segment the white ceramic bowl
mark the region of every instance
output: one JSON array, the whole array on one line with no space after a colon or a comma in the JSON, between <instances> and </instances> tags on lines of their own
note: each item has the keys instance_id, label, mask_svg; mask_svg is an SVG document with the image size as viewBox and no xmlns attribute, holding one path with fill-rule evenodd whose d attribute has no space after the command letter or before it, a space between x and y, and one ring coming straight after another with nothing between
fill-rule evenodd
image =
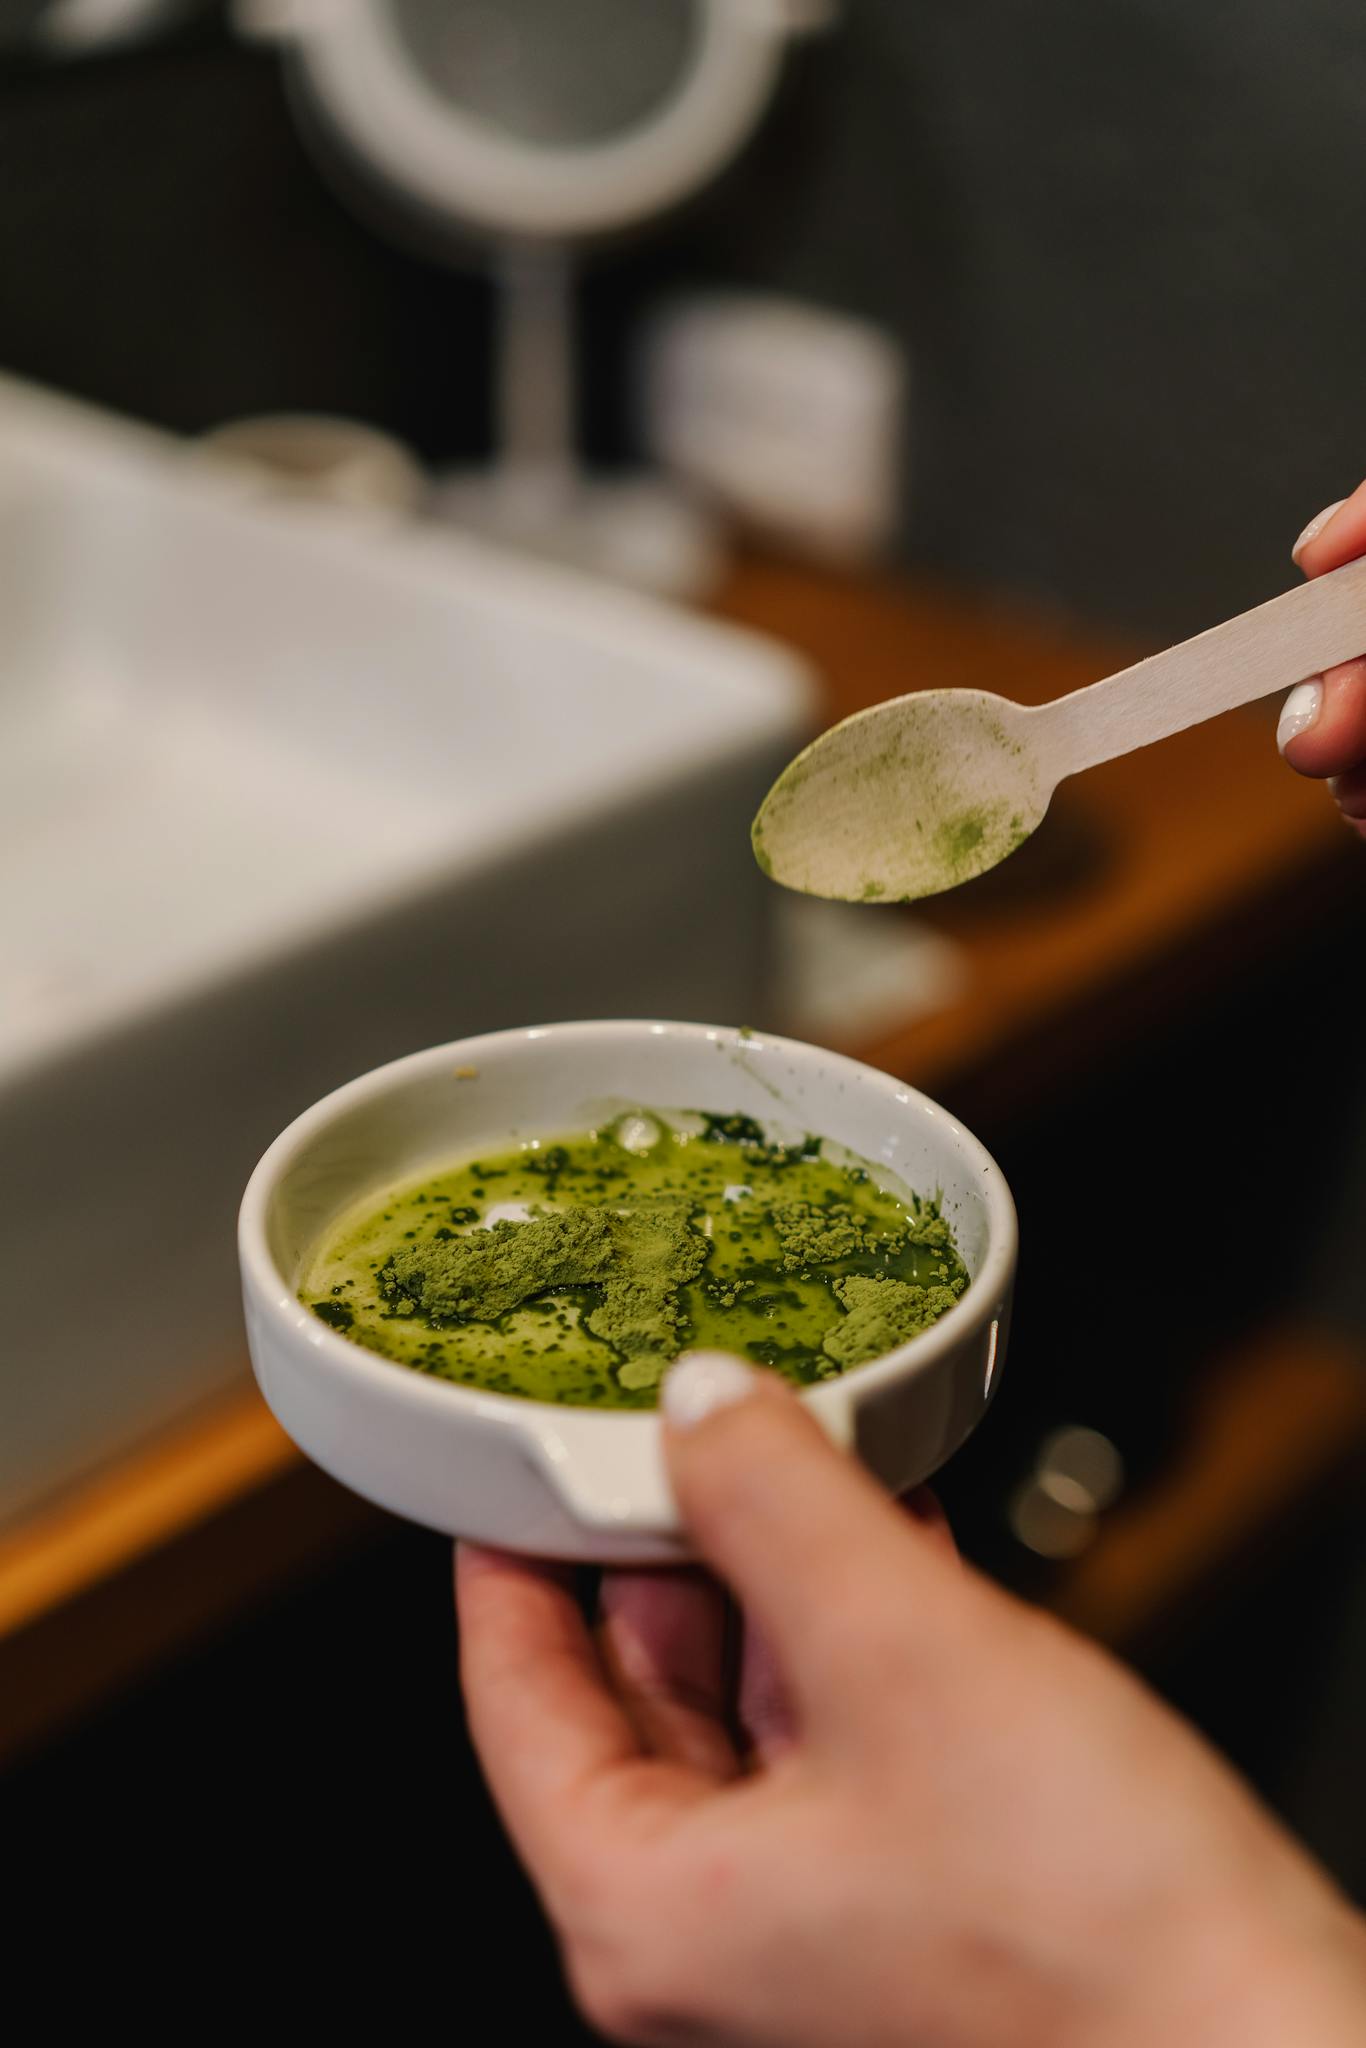
<instances>
[{"instance_id":1,"label":"white ceramic bowl","mask_svg":"<svg viewBox=\"0 0 1366 2048\"><path fill-rule=\"evenodd\" d=\"M628 1021L564 1024L495 1033L416 1053L355 1080L306 1111L271 1146L253 1173L240 1211L239 1244L250 1350L261 1392L284 1428L313 1461L360 1494L423 1525L513 1550L594 1562L674 1562L689 1554L664 1471L656 1414L564 1407L483 1392L426 1377L364 1349L326 1327L297 1297L298 1276L318 1240L353 1201L492 1146L585 1130L628 1107L745 1114L783 1143L814 1132L887 1169L917 1192L938 1193L972 1280L956 1307L910 1344L802 1394L825 1428L896 1491L926 1479L965 1438L989 1405L1003 1361L1018 1239L1013 1202L1001 1172L979 1142L936 1103L887 1075L813 1046L751 1032L693 1024Z\"/></svg>"}]
</instances>

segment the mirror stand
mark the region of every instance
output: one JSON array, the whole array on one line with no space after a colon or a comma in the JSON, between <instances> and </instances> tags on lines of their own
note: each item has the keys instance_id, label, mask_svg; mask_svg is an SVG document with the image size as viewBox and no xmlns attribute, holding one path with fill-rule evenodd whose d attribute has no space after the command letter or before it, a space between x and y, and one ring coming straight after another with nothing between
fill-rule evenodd
<instances>
[{"instance_id":1,"label":"mirror stand","mask_svg":"<svg viewBox=\"0 0 1366 2048\"><path fill-rule=\"evenodd\" d=\"M494 250L494 277L498 300L495 333L495 454L487 469L458 471L438 481L431 504L434 513L485 538L676 599L696 599L713 587L721 571L722 545L716 522L682 492L654 475L595 476L583 468L576 451L572 260L563 244L510 239Z\"/></svg>"}]
</instances>

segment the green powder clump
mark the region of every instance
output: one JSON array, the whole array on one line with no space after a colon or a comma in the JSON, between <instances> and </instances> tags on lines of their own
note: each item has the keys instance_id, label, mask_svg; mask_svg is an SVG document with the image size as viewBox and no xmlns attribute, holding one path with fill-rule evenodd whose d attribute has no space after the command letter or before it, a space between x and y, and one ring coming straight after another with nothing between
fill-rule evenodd
<instances>
[{"instance_id":1,"label":"green powder clump","mask_svg":"<svg viewBox=\"0 0 1366 2048\"><path fill-rule=\"evenodd\" d=\"M905 1241L910 1245L943 1251L952 1262L957 1263L957 1254L949 1224L939 1211L937 1205L916 1200L913 1220Z\"/></svg>"},{"instance_id":2,"label":"green powder clump","mask_svg":"<svg viewBox=\"0 0 1366 2048\"><path fill-rule=\"evenodd\" d=\"M801 1199L773 1205L771 1214L783 1254L785 1270L832 1262L875 1249L877 1241L871 1231L860 1222L851 1203L818 1204Z\"/></svg>"},{"instance_id":3,"label":"green powder clump","mask_svg":"<svg viewBox=\"0 0 1366 2048\"><path fill-rule=\"evenodd\" d=\"M846 1316L825 1335L822 1350L845 1370L894 1350L928 1327L952 1306L967 1284L965 1275L946 1284L926 1287L889 1278L852 1275L835 1281L834 1291L846 1309Z\"/></svg>"},{"instance_id":4,"label":"green powder clump","mask_svg":"<svg viewBox=\"0 0 1366 2048\"><path fill-rule=\"evenodd\" d=\"M484 1229L395 1251L380 1275L381 1290L401 1315L418 1309L434 1326L469 1321L492 1323L529 1299L568 1288L593 1288L602 1297L584 1318L585 1328L614 1348L623 1361L617 1375L623 1388L640 1389L655 1385L678 1349L678 1332L683 1320L677 1290L698 1276L710 1255L710 1241L691 1226L689 1202L664 1198L621 1211L603 1206L569 1208L521 1223L504 1221Z\"/></svg>"}]
</instances>

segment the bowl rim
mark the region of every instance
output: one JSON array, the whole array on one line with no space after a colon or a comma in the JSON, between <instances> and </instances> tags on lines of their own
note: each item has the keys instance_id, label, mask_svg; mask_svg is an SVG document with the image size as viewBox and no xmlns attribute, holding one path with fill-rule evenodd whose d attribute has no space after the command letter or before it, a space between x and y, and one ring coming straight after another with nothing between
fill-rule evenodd
<instances>
[{"instance_id":1,"label":"bowl rim","mask_svg":"<svg viewBox=\"0 0 1366 2048\"><path fill-rule=\"evenodd\" d=\"M531 1396L502 1394L424 1375L331 1329L301 1301L294 1281L280 1270L269 1245L269 1219L279 1183L294 1160L333 1120L430 1072L478 1063L494 1052L551 1038L564 1042L640 1035L791 1054L884 1093L908 1116L936 1120L979 1175L987 1216L987 1254L962 1297L931 1326L895 1349L831 1379L797 1389L800 1398L818 1409L846 1411L911 1371L927 1370L998 1309L1013 1276L1018 1250L1018 1225L1014 1201L1002 1170L976 1135L933 1098L883 1070L811 1043L752 1028L654 1019L617 1018L510 1027L423 1048L368 1070L316 1100L285 1127L260 1157L247 1183L238 1215L238 1248L243 1284L256 1310L268 1314L283 1338L303 1342L328 1368L389 1398L429 1407L430 1413L450 1418L460 1413L503 1424L617 1427L658 1426L659 1410L581 1406L544 1402ZM993 1342L988 1368L989 1392L998 1348Z\"/></svg>"}]
</instances>

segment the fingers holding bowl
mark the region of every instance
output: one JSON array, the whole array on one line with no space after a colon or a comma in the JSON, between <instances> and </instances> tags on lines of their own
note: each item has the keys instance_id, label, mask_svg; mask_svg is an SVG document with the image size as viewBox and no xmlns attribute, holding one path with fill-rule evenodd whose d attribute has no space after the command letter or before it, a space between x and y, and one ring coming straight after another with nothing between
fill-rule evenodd
<instances>
[{"instance_id":1,"label":"fingers holding bowl","mask_svg":"<svg viewBox=\"0 0 1366 2048\"><path fill-rule=\"evenodd\" d=\"M649 1754L670 1758L721 1782L739 1773L739 1762L729 1730L728 1669L729 1622L725 1594L717 1582L695 1568L672 1570L617 1570L605 1574L600 1594L598 1637L600 1653L617 1697Z\"/></svg>"},{"instance_id":2,"label":"fingers holding bowl","mask_svg":"<svg viewBox=\"0 0 1366 2048\"><path fill-rule=\"evenodd\" d=\"M647 1748L588 1627L577 1596L574 1569L461 1543L455 1556L462 1684L471 1735L501 1817L553 1914L574 1898L600 1844L623 1853L663 1818L682 1812L715 1788L715 1769L698 1769L693 1761Z\"/></svg>"}]
</instances>

